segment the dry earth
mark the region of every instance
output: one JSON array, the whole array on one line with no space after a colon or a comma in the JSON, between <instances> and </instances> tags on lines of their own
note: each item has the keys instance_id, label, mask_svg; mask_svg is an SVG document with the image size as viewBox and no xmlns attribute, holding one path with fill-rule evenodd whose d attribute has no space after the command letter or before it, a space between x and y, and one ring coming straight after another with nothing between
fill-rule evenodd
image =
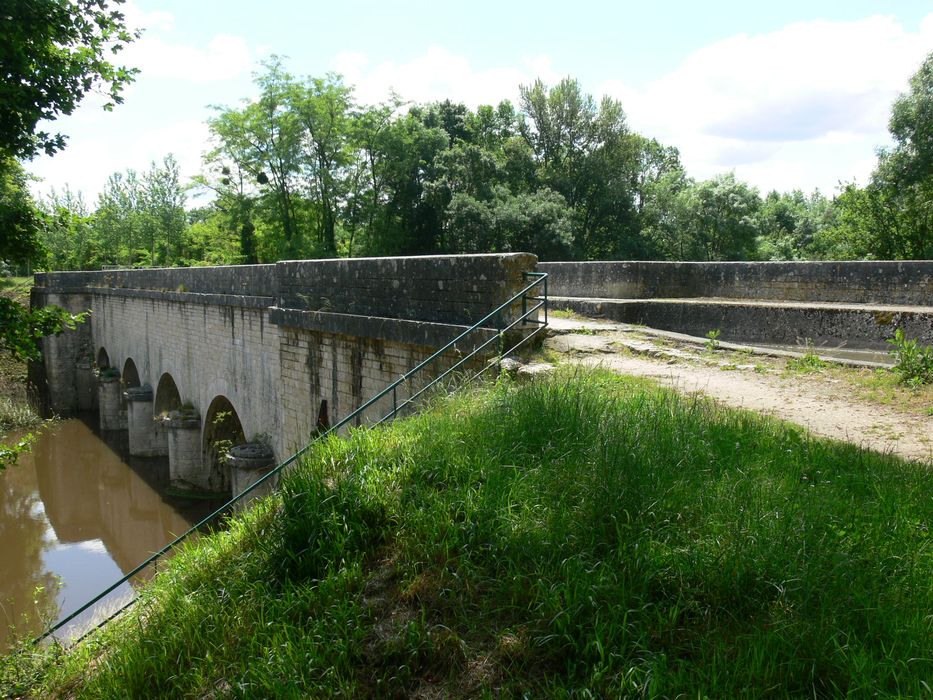
<instances>
[{"instance_id":1,"label":"dry earth","mask_svg":"<svg viewBox=\"0 0 933 700\"><path fill-rule=\"evenodd\" d=\"M854 382L859 370L844 368L806 373L788 371L786 358L705 348L702 344L689 344L641 327L574 317L552 319L545 348L565 361L606 368L617 372L650 378L684 393L701 392L726 405L759 411L803 426L814 434L855 443L874 450L894 453L906 458L933 464L933 406L926 405L925 397L887 404L860 396Z\"/></svg>"}]
</instances>

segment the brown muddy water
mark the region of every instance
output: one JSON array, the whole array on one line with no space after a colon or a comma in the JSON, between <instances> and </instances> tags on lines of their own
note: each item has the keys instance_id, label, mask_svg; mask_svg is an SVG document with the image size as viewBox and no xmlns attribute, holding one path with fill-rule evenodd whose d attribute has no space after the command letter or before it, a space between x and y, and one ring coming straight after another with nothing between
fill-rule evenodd
<instances>
[{"instance_id":1,"label":"brown muddy water","mask_svg":"<svg viewBox=\"0 0 933 700\"><path fill-rule=\"evenodd\" d=\"M217 507L222 501L186 500L165 493L169 478L167 458L140 458L128 456L125 430L100 436L94 427L96 419L68 419L42 431L31 451L19 458L17 464L0 473L0 654L7 649L15 636L32 636L74 611ZM112 608L133 595L128 583L116 589L102 605ZM73 630L85 625L96 615L93 609L76 619Z\"/></svg>"}]
</instances>

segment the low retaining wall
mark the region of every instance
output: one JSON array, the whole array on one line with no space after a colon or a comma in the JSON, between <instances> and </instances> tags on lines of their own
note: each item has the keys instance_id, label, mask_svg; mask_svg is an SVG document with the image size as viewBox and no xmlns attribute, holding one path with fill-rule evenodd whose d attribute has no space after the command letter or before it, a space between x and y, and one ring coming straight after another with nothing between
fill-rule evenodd
<instances>
[{"instance_id":1,"label":"low retaining wall","mask_svg":"<svg viewBox=\"0 0 933 700\"><path fill-rule=\"evenodd\" d=\"M710 297L714 298L814 302L863 303L933 306L933 261L773 262L677 262L621 261L617 262L569 262L539 263L538 270L549 273L549 292L556 296L621 299Z\"/></svg>"},{"instance_id":2,"label":"low retaining wall","mask_svg":"<svg viewBox=\"0 0 933 700\"><path fill-rule=\"evenodd\" d=\"M636 262L577 262L539 263L538 270L549 273L549 290L555 308L569 308L580 313L699 336L718 328L722 339L737 342L795 344L810 340L817 345L846 346L856 349L889 350L887 342L898 328L924 344L933 344L933 261L777 262Z\"/></svg>"},{"instance_id":3,"label":"low retaining wall","mask_svg":"<svg viewBox=\"0 0 933 700\"><path fill-rule=\"evenodd\" d=\"M39 273L35 275L35 286L59 291L92 288L151 290L162 292L187 292L207 294L224 294L275 297L277 290L277 265L273 264L255 265L167 268L124 269L95 271Z\"/></svg>"},{"instance_id":4,"label":"low retaining wall","mask_svg":"<svg viewBox=\"0 0 933 700\"><path fill-rule=\"evenodd\" d=\"M710 330L720 330L720 340L741 343L801 345L811 341L815 346L844 347L887 352L892 349L887 339L893 338L896 329L901 328L908 337L933 346L933 314L897 307L860 307L856 305L833 305L691 300L593 300L578 298L559 298L554 300L555 308L567 308L584 315L704 337Z\"/></svg>"}]
</instances>

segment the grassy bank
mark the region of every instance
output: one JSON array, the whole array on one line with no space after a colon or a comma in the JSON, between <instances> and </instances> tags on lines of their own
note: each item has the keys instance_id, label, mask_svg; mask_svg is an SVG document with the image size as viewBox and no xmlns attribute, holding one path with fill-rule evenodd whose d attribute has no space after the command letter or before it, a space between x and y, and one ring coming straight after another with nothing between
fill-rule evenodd
<instances>
[{"instance_id":1,"label":"grassy bank","mask_svg":"<svg viewBox=\"0 0 933 700\"><path fill-rule=\"evenodd\" d=\"M41 419L27 401L26 390L27 365L24 361L15 358L8 352L0 350L0 442L7 431L30 428L41 423ZM32 277L9 277L0 279L0 295L5 296L25 305L29 305L29 292L32 285Z\"/></svg>"},{"instance_id":2,"label":"grassy bank","mask_svg":"<svg viewBox=\"0 0 933 700\"><path fill-rule=\"evenodd\" d=\"M165 696L307 697L328 696L571 696L800 697L852 695L923 696L933 675L933 561L929 467L808 438L797 428L602 372L569 374L519 387L502 384L444 401L418 417L322 444L286 481L280 493L178 556L131 613L67 655L19 656L2 664L7 691L97 697Z\"/></svg>"},{"instance_id":3,"label":"grassy bank","mask_svg":"<svg viewBox=\"0 0 933 700\"><path fill-rule=\"evenodd\" d=\"M25 401L25 385L27 369L25 362L14 358L9 352L3 351L0 354L0 397L5 397L10 400L21 403ZM17 302L29 306L29 294L32 283L32 277L0 277L0 295L12 299Z\"/></svg>"}]
</instances>

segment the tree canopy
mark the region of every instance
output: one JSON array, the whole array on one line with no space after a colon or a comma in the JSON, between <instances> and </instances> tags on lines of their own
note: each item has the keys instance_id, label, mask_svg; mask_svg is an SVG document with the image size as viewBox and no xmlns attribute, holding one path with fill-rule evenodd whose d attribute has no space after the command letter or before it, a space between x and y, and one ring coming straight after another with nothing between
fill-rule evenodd
<instances>
[{"instance_id":1,"label":"tree canopy","mask_svg":"<svg viewBox=\"0 0 933 700\"><path fill-rule=\"evenodd\" d=\"M112 63L110 58L136 36L126 28L124 16L116 9L124 0L6 0L0 4L0 233L0 263L18 265L41 263L45 253L42 239L47 239L46 218L36 207L27 190L26 177L18 159L29 159L41 152L51 155L64 148L66 137L60 133L50 133L40 128L41 123L72 113L80 101L92 90L107 96L106 109L121 101L122 88L133 79L135 71ZM5 297L0 300L0 347L16 356L34 360L38 352L38 339L81 321L84 315L75 316L56 306L30 310Z\"/></svg>"},{"instance_id":2,"label":"tree canopy","mask_svg":"<svg viewBox=\"0 0 933 700\"><path fill-rule=\"evenodd\" d=\"M44 202L50 267L73 269L104 264L153 265L266 262L288 257L419 254L529 250L544 259L682 259L686 260L908 258L933 257L933 105L933 58L931 54L892 107L890 126L894 144L879 153L878 165L867 185L846 184L833 196L799 191L761 193L729 172L699 181L685 171L676 148L635 132L628 126L622 103L610 98L595 99L570 77L550 86L541 81L518 87L519 101L471 107L448 100L414 105L395 97L384 104L361 105L340 76L300 77L289 72L280 58L272 57L256 76L257 98L218 108L208 124L213 142L191 198L171 158L145 172L115 173L93 210L69 196ZM186 213L186 202L208 192L206 205Z\"/></svg>"},{"instance_id":3,"label":"tree canopy","mask_svg":"<svg viewBox=\"0 0 933 700\"><path fill-rule=\"evenodd\" d=\"M106 110L122 101L121 91L133 78L135 70L112 64L111 57L136 36L126 28L124 16L116 9L124 0L8 0L0 4L0 154L21 158L30 158L40 152L52 155L64 147L66 137L60 133L52 133L39 129L40 122L71 114L82 99L93 90L107 96Z\"/></svg>"}]
</instances>

